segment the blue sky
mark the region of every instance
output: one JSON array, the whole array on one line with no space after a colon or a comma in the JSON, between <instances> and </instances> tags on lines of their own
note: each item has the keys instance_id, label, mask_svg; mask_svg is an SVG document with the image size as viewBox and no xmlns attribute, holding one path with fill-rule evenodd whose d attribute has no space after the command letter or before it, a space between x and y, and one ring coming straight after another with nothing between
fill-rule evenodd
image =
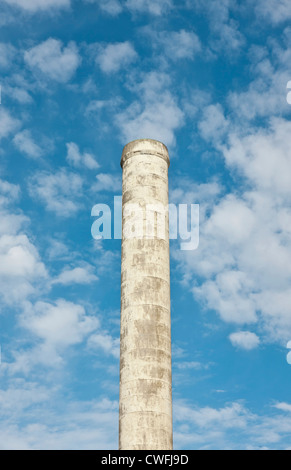
<instances>
[{"instance_id":1,"label":"blue sky","mask_svg":"<svg viewBox=\"0 0 291 470\"><path fill-rule=\"evenodd\" d=\"M120 240L95 241L91 235L91 208L98 203L113 204L113 197L121 194L121 170L119 164L123 145L136 138L159 139L169 147L171 163L169 174L170 202L200 204L200 245L196 251L182 251L177 240L171 243L171 290L173 359L174 443L175 449L291 449L291 367L287 361L287 344L291 339L291 146L291 107L287 102L287 84L291 79L291 4L289 0L208 0L0 0L0 74L1 94L0 117L0 317L1 326L0 407L0 449L115 449L118 444L119 331L120 285Z\"/></svg>"}]
</instances>

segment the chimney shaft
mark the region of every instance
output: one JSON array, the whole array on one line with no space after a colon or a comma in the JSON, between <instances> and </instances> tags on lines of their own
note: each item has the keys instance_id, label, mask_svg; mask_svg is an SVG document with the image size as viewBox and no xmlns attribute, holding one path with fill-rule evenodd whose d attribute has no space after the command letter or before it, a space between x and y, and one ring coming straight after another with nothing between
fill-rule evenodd
<instances>
[{"instance_id":1,"label":"chimney shaft","mask_svg":"<svg viewBox=\"0 0 291 470\"><path fill-rule=\"evenodd\" d=\"M172 450L172 393L171 358L170 284L169 241L168 194L168 174L169 158L167 148L160 142L148 138L127 143L122 153L121 166L123 170L122 205L122 250L121 273L121 330L119 435L119 450ZM158 229L164 219L165 231ZM163 216L161 208L167 208Z\"/></svg>"}]
</instances>

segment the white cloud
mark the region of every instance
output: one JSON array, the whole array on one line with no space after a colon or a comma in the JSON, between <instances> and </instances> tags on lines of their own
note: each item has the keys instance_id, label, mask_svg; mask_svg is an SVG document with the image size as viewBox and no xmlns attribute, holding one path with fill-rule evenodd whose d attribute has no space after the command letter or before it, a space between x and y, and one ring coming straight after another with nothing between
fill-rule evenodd
<instances>
[{"instance_id":1,"label":"white cloud","mask_svg":"<svg viewBox=\"0 0 291 470\"><path fill-rule=\"evenodd\" d=\"M117 95L112 98L105 100L91 100L87 106L84 113L90 124L94 123L94 126L99 129L100 133L103 135L107 134L108 139L112 131L112 118L120 111L120 107L123 102L122 97Z\"/></svg>"},{"instance_id":2,"label":"white cloud","mask_svg":"<svg viewBox=\"0 0 291 470\"><path fill-rule=\"evenodd\" d=\"M20 195L20 187L4 180L0 180L0 216L1 220L0 229L0 297L3 302L10 305L25 301L28 296L37 292L37 288L47 279L47 274L45 266L41 261L37 250L26 234L20 232L29 224L30 220L21 211L13 212L13 204L17 202Z\"/></svg>"},{"instance_id":3,"label":"white cloud","mask_svg":"<svg viewBox=\"0 0 291 470\"><path fill-rule=\"evenodd\" d=\"M170 146L175 144L175 131L182 126L184 118L184 114L178 105L176 99L169 90L169 77L162 73L153 72L144 76L141 82L132 86L132 90L138 95L139 99L133 102L127 109L116 116L116 120L117 124L120 129L125 141L129 141L142 138L150 138L159 140Z\"/></svg>"},{"instance_id":4,"label":"white cloud","mask_svg":"<svg viewBox=\"0 0 291 470\"><path fill-rule=\"evenodd\" d=\"M69 247L67 243L65 243L61 240L56 239L53 235L48 241L48 246L46 252L46 256L47 256L49 260L65 260L72 259L72 251Z\"/></svg>"},{"instance_id":5,"label":"white cloud","mask_svg":"<svg viewBox=\"0 0 291 470\"><path fill-rule=\"evenodd\" d=\"M291 19L291 5L289 0L259 0L256 5L256 11L259 18L261 21L262 17L271 23L275 25L285 22Z\"/></svg>"},{"instance_id":6,"label":"white cloud","mask_svg":"<svg viewBox=\"0 0 291 470\"><path fill-rule=\"evenodd\" d=\"M36 383L30 382L26 382L22 379L18 379L5 390L0 390L0 412L2 420L8 417L13 419L17 418L17 414L22 412L26 410L33 405L37 405L44 402L49 399L50 395L50 391L44 386L40 386Z\"/></svg>"},{"instance_id":7,"label":"white cloud","mask_svg":"<svg viewBox=\"0 0 291 470\"><path fill-rule=\"evenodd\" d=\"M208 204L202 192L199 196L201 212L200 235L200 245L196 251L185 254L180 252L175 255L180 262L184 278L195 296L208 308L217 311L223 321L240 324L257 323L269 340L285 343L291 336L291 320L290 311L291 293L290 289L291 263L291 213L290 208L291 192L291 155L288 137L291 133L290 122L281 118L272 118L267 128L254 130L247 135L242 136L236 126L230 127L227 143L222 146L219 138L214 143L222 153L227 167L237 178L236 194L221 195L212 206ZM180 198L187 198L187 187L181 181ZM203 278L197 285L197 274Z\"/></svg>"},{"instance_id":8,"label":"white cloud","mask_svg":"<svg viewBox=\"0 0 291 470\"><path fill-rule=\"evenodd\" d=\"M106 331L101 328L99 318L95 315L91 315L87 313L82 305L68 301L64 299L59 299L54 302L39 301L34 304L27 302L23 304L23 312L19 317L19 325L29 333L31 342L30 347L25 349L19 348L12 350L11 355L14 359L9 362L2 361L3 370L7 371L12 376L19 373L27 374L40 365L50 368L52 372L60 369L65 363L69 353L69 348L72 353L74 347L86 342L87 346L87 350L90 354L99 355L101 351L107 355L119 358L119 338L114 338Z\"/></svg>"},{"instance_id":9,"label":"white cloud","mask_svg":"<svg viewBox=\"0 0 291 470\"><path fill-rule=\"evenodd\" d=\"M170 32L165 32L157 34L156 40L161 43L164 48L166 55L173 60L186 59L193 59L197 53L201 51L201 43L198 36L194 32L183 30Z\"/></svg>"},{"instance_id":10,"label":"white cloud","mask_svg":"<svg viewBox=\"0 0 291 470\"><path fill-rule=\"evenodd\" d=\"M100 165L97 162L92 154L86 152L82 154L81 153L77 144L71 142L66 144L67 148L67 161L74 166L78 168L84 166L89 169L93 170L94 169L98 169Z\"/></svg>"},{"instance_id":11,"label":"white cloud","mask_svg":"<svg viewBox=\"0 0 291 470\"><path fill-rule=\"evenodd\" d=\"M252 350L258 347L260 343L260 340L258 336L254 333L247 331L241 331L230 334L229 338L233 346L246 350Z\"/></svg>"},{"instance_id":12,"label":"white cloud","mask_svg":"<svg viewBox=\"0 0 291 470\"><path fill-rule=\"evenodd\" d=\"M214 203L219 200L224 190L223 186L216 181L215 180L207 183L200 183L202 184L194 183L190 178L179 178L179 187L170 188L170 192L169 196L171 202L178 204L185 203L191 204L201 202L200 215L205 212L205 208L209 209L212 204L212 207Z\"/></svg>"},{"instance_id":13,"label":"white cloud","mask_svg":"<svg viewBox=\"0 0 291 470\"><path fill-rule=\"evenodd\" d=\"M26 104L34 102L30 94L33 90L32 82L26 78L27 74L21 73L19 67L17 54L20 56L20 60L23 52L18 50L12 60L11 65L13 68L10 74L3 77L2 84L2 103L9 96L10 99L22 104Z\"/></svg>"},{"instance_id":14,"label":"white cloud","mask_svg":"<svg viewBox=\"0 0 291 470\"><path fill-rule=\"evenodd\" d=\"M57 278L52 281L53 284L60 284L64 285L77 284L88 284L98 280L97 276L92 273L92 267L88 266L86 267L78 267L71 269L64 270Z\"/></svg>"},{"instance_id":15,"label":"white cloud","mask_svg":"<svg viewBox=\"0 0 291 470\"><path fill-rule=\"evenodd\" d=\"M21 325L42 340L49 346L57 348L64 348L82 342L87 335L96 329L99 325L98 319L87 315L83 306L62 299L58 299L55 303L51 303L39 301L24 312L21 317Z\"/></svg>"},{"instance_id":16,"label":"white cloud","mask_svg":"<svg viewBox=\"0 0 291 470\"><path fill-rule=\"evenodd\" d=\"M0 179L0 206L6 205L18 199L20 193L20 189L19 185L16 185Z\"/></svg>"},{"instance_id":17,"label":"white cloud","mask_svg":"<svg viewBox=\"0 0 291 470\"><path fill-rule=\"evenodd\" d=\"M33 102L32 98L28 92L28 91L22 88L15 86L11 86L6 84L5 87L5 94L10 96L9 97L12 99L16 101L21 104L27 104ZM2 92L3 94L3 90L2 88Z\"/></svg>"},{"instance_id":18,"label":"white cloud","mask_svg":"<svg viewBox=\"0 0 291 470\"><path fill-rule=\"evenodd\" d=\"M198 124L198 128L202 137L206 140L212 141L216 142L221 140L226 133L229 127L229 123L225 117L223 111L222 106L218 104L214 105L210 105L204 108L202 113L202 117Z\"/></svg>"},{"instance_id":19,"label":"white cloud","mask_svg":"<svg viewBox=\"0 0 291 470\"><path fill-rule=\"evenodd\" d=\"M103 277L105 273L110 273L114 272L115 273L118 271L117 264L115 264L119 262L118 254L114 251L109 250L104 248L104 240L94 240L93 251L93 256L94 262L97 268L97 272L99 277Z\"/></svg>"},{"instance_id":20,"label":"white cloud","mask_svg":"<svg viewBox=\"0 0 291 470\"><path fill-rule=\"evenodd\" d=\"M0 212L1 220L0 231L0 235L8 234L13 235L17 234L24 225L29 223L29 219L21 213L11 213L11 211L1 210ZM4 199L1 195L1 202L0 200L1 206L11 202L6 197Z\"/></svg>"},{"instance_id":21,"label":"white cloud","mask_svg":"<svg viewBox=\"0 0 291 470\"><path fill-rule=\"evenodd\" d=\"M232 0L210 0L206 3L202 0L192 0L189 7L193 8L193 6L208 16L210 28L209 43L210 47L214 52L221 51L232 54L239 52L245 43L245 39L243 35L239 30L239 25L231 16L231 12L236 9L237 5L236 1Z\"/></svg>"},{"instance_id":22,"label":"white cloud","mask_svg":"<svg viewBox=\"0 0 291 470\"><path fill-rule=\"evenodd\" d=\"M0 106L0 140L7 137L12 133L16 131L20 125L20 121L12 117L8 111L2 106Z\"/></svg>"},{"instance_id":23,"label":"white cloud","mask_svg":"<svg viewBox=\"0 0 291 470\"><path fill-rule=\"evenodd\" d=\"M26 64L37 74L41 73L41 78L45 79L46 78L62 83L68 82L73 76L80 63L80 59L77 48L74 42L71 42L65 47L61 41L51 38L50 38L25 52L24 56Z\"/></svg>"},{"instance_id":24,"label":"white cloud","mask_svg":"<svg viewBox=\"0 0 291 470\"><path fill-rule=\"evenodd\" d=\"M175 448L181 448L205 450L210 449L249 450L254 449L258 450L272 448L275 450L284 449L289 445L291 428L291 417L289 413L285 416L281 413L273 413L261 415L255 414L240 402L225 404L222 408L192 406L179 400L174 403L174 417L175 425L174 442ZM283 405L281 411L289 411L288 407Z\"/></svg>"},{"instance_id":25,"label":"white cloud","mask_svg":"<svg viewBox=\"0 0 291 470\"><path fill-rule=\"evenodd\" d=\"M172 365L178 369L182 370L186 370L190 369L199 370L206 369L208 368L208 364L203 364L199 362L193 361L179 361L181 362L176 362Z\"/></svg>"},{"instance_id":26,"label":"white cloud","mask_svg":"<svg viewBox=\"0 0 291 470\"><path fill-rule=\"evenodd\" d=\"M148 13L157 16L159 16L171 9L173 6L172 0L126 0L125 5L132 13Z\"/></svg>"},{"instance_id":27,"label":"white cloud","mask_svg":"<svg viewBox=\"0 0 291 470\"><path fill-rule=\"evenodd\" d=\"M9 386L8 390L3 393L3 401L11 406L9 410L1 407L0 444L1 450L43 450L60 450L71 449L92 450L101 449L99 450L118 448L118 402L104 398L100 400L72 402L68 403L56 389L50 385L46 389L38 384L18 382ZM14 408L11 404L14 397Z\"/></svg>"},{"instance_id":28,"label":"white cloud","mask_svg":"<svg viewBox=\"0 0 291 470\"><path fill-rule=\"evenodd\" d=\"M257 308L261 310L262 314L262 323L269 337L273 341L278 341L284 344L291 336L291 317L290 313L291 289L287 286L289 273L288 274L288 269L279 276L279 280L276 280L269 289L265 289L255 294L254 298L257 304ZM278 263L283 264L282 260L277 261L277 266L275 266L275 271L279 268ZM287 264L289 260L288 259L283 263ZM281 286L279 285L280 281L283 282ZM289 249L288 256L290 251Z\"/></svg>"},{"instance_id":29,"label":"white cloud","mask_svg":"<svg viewBox=\"0 0 291 470\"><path fill-rule=\"evenodd\" d=\"M96 61L99 65L102 71L106 73L114 73L118 72L122 68L126 68L133 62L138 58L137 54L133 46L129 41L122 42L113 44L108 44L105 46L101 47L97 56Z\"/></svg>"},{"instance_id":30,"label":"white cloud","mask_svg":"<svg viewBox=\"0 0 291 470\"><path fill-rule=\"evenodd\" d=\"M65 8L70 6L70 0L2 0L6 3L12 6L16 6L30 13L34 13L39 11L43 11L52 9Z\"/></svg>"},{"instance_id":31,"label":"white cloud","mask_svg":"<svg viewBox=\"0 0 291 470\"><path fill-rule=\"evenodd\" d=\"M101 173L97 175L96 176L97 182L92 184L92 188L91 188L93 192L114 191L120 191L121 189L121 178L122 177L109 174Z\"/></svg>"},{"instance_id":32,"label":"white cloud","mask_svg":"<svg viewBox=\"0 0 291 470\"><path fill-rule=\"evenodd\" d=\"M0 278L1 280L0 293L3 299L7 304L11 304L22 301L35 292L35 286L42 280L47 279L47 274L45 266L40 260L39 255L35 247L29 240L25 234L13 235L4 234L0 238ZM15 222L19 224L18 220Z\"/></svg>"},{"instance_id":33,"label":"white cloud","mask_svg":"<svg viewBox=\"0 0 291 470\"><path fill-rule=\"evenodd\" d=\"M254 46L250 48L250 61L249 70L253 78L249 83L247 88L240 91L229 92L228 101L234 115L237 119L237 123L241 128L247 126L248 122L258 117L262 117L268 119L272 116L283 116L288 114L289 108L286 104L286 98L287 94L286 85L290 78L290 72L288 66L291 59L291 49L288 45L288 40L286 48L282 47L275 41L268 47L262 47Z\"/></svg>"},{"instance_id":34,"label":"white cloud","mask_svg":"<svg viewBox=\"0 0 291 470\"><path fill-rule=\"evenodd\" d=\"M229 139L229 147L224 147L224 155L226 162L230 167L238 169L246 177L259 189L271 193L276 197L280 196L287 197L291 196L291 149L289 143L289 138L291 131L291 122L280 118L272 118L270 122L270 127L266 130L260 130L252 134L242 138L238 135L234 134L230 134Z\"/></svg>"},{"instance_id":35,"label":"white cloud","mask_svg":"<svg viewBox=\"0 0 291 470\"><path fill-rule=\"evenodd\" d=\"M112 112L115 112L114 111L122 101L119 97L117 97L107 100L91 100L87 107L85 113L90 117L96 113L97 113L103 110L109 109L111 113Z\"/></svg>"},{"instance_id":36,"label":"white cloud","mask_svg":"<svg viewBox=\"0 0 291 470\"><path fill-rule=\"evenodd\" d=\"M38 262L38 255L35 249L26 236L24 235L13 236L3 235L0 241L1 258L0 269L0 275L10 277L22 277L41 276L45 273L43 265Z\"/></svg>"},{"instance_id":37,"label":"white cloud","mask_svg":"<svg viewBox=\"0 0 291 470\"><path fill-rule=\"evenodd\" d=\"M35 143L33 139L29 130L23 130L15 135L13 141L15 145L18 149L29 157L29 158L36 159L42 156L43 152L43 151L39 145Z\"/></svg>"},{"instance_id":38,"label":"white cloud","mask_svg":"<svg viewBox=\"0 0 291 470\"><path fill-rule=\"evenodd\" d=\"M115 358L119 358L120 351L119 340L120 339L115 339L109 334L105 332L101 332L103 333L98 333L91 335L88 341L88 345L90 349L94 350L95 349L100 349L102 350L107 354L113 355Z\"/></svg>"},{"instance_id":39,"label":"white cloud","mask_svg":"<svg viewBox=\"0 0 291 470\"><path fill-rule=\"evenodd\" d=\"M208 308L217 311L222 319L227 322L242 324L247 323L252 323L257 321L256 308L256 303L249 294L251 286L249 284L248 279L245 273L233 270L231 271L225 271L217 275L214 281L208 280L198 287L193 287L192 291L195 297L203 303L205 302Z\"/></svg>"},{"instance_id":40,"label":"white cloud","mask_svg":"<svg viewBox=\"0 0 291 470\"><path fill-rule=\"evenodd\" d=\"M230 245L242 243L246 238L251 237L255 222L255 217L247 202L236 196L228 193L220 202L217 206L213 208L212 216L207 222L205 226L205 231L206 235L211 234L215 232ZM231 219L231 225L229 223Z\"/></svg>"},{"instance_id":41,"label":"white cloud","mask_svg":"<svg viewBox=\"0 0 291 470\"><path fill-rule=\"evenodd\" d=\"M7 43L0 43L0 68L6 69L11 67L16 51L16 50L11 44Z\"/></svg>"},{"instance_id":42,"label":"white cloud","mask_svg":"<svg viewBox=\"0 0 291 470\"><path fill-rule=\"evenodd\" d=\"M109 15L113 16L118 16L123 10L123 0L84 0L86 3L97 4L101 10L102 11Z\"/></svg>"},{"instance_id":43,"label":"white cloud","mask_svg":"<svg viewBox=\"0 0 291 470\"><path fill-rule=\"evenodd\" d=\"M99 0L99 6L101 10L112 16L116 16L122 12L123 8L119 0Z\"/></svg>"},{"instance_id":44,"label":"white cloud","mask_svg":"<svg viewBox=\"0 0 291 470\"><path fill-rule=\"evenodd\" d=\"M235 428L246 428L248 421L248 413L242 405L238 403L234 403L218 410L210 407L200 408L190 408L184 405L180 401L175 406L175 420L179 421L190 422L196 425L200 428L208 428L219 425L222 429Z\"/></svg>"},{"instance_id":45,"label":"white cloud","mask_svg":"<svg viewBox=\"0 0 291 470\"><path fill-rule=\"evenodd\" d=\"M238 23L232 20L229 20L228 23L223 23L219 26L215 24L215 19L213 25L215 25L213 29L217 38L214 38L211 42L211 46L214 51L218 51L223 50L228 51L231 53L238 53L245 44L245 39L241 32L239 31L238 27Z\"/></svg>"},{"instance_id":46,"label":"white cloud","mask_svg":"<svg viewBox=\"0 0 291 470\"><path fill-rule=\"evenodd\" d=\"M41 172L37 173L30 181L29 186L29 191L32 197L37 198L45 204L47 210L54 212L60 216L69 217L80 209L80 204L78 199L82 196L82 191L83 181L80 176L64 169L61 169L55 173Z\"/></svg>"},{"instance_id":47,"label":"white cloud","mask_svg":"<svg viewBox=\"0 0 291 470\"><path fill-rule=\"evenodd\" d=\"M273 406L276 408L283 411L291 412L291 404L286 403L282 402L283 403L278 403L275 405Z\"/></svg>"}]
</instances>

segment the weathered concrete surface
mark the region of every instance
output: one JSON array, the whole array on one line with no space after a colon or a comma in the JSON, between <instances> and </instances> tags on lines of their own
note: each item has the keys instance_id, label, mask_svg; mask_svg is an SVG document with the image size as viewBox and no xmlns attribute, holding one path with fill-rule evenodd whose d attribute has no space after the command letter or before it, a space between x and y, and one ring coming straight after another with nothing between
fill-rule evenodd
<instances>
[{"instance_id":1,"label":"weathered concrete surface","mask_svg":"<svg viewBox=\"0 0 291 470\"><path fill-rule=\"evenodd\" d=\"M145 209L148 204L168 206L168 174L169 158L167 149L162 143L148 139L133 141L124 147L121 162L123 170L123 227L121 281L121 343L120 378L119 450L172 450L172 399L171 354L170 289L168 213L165 212L164 220L166 228L163 237L157 229L157 225L162 223L163 218L155 218L154 232L149 239L146 232L146 224L148 220ZM132 214L127 205L135 203L143 210L143 216L132 223L132 236L128 237L126 227ZM138 235L143 228L143 236Z\"/></svg>"}]
</instances>

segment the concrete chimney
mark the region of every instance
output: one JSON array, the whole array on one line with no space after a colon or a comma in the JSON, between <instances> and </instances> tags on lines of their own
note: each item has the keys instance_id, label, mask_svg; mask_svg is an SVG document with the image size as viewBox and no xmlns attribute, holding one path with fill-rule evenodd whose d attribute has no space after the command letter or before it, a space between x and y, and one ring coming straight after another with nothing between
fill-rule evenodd
<instances>
[{"instance_id":1,"label":"concrete chimney","mask_svg":"<svg viewBox=\"0 0 291 470\"><path fill-rule=\"evenodd\" d=\"M169 158L167 148L160 142L148 138L131 142L124 147L121 160L121 166L123 170L122 203L122 248L121 271L121 330L119 436L119 450L171 450L173 445L172 440L172 398L171 353L170 285L169 240L168 193L168 176ZM164 235L162 230L163 220L165 224ZM161 208L167 208L163 216Z\"/></svg>"}]
</instances>

